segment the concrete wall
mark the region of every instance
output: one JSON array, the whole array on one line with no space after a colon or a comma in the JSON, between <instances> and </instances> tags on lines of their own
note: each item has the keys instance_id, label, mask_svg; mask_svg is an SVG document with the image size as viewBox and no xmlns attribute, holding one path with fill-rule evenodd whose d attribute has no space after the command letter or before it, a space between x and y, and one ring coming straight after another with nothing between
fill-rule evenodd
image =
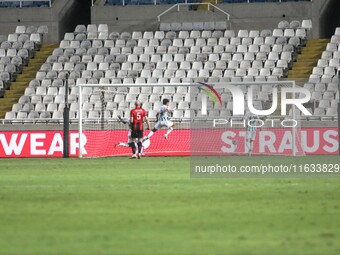
<instances>
[{"instance_id":1,"label":"concrete wall","mask_svg":"<svg viewBox=\"0 0 340 255\"><path fill-rule=\"evenodd\" d=\"M273 3L267 3L261 4L257 3L243 4L221 4L217 6L231 14L231 20L230 25L233 30L246 29L262 29L266 28L271 29L277 27L278 22L282 20L293 20L312 19L314 27L311 37L317 38L324 34L321 29L323 28L320 24L320 18L323 12L332 0L314 0L311 2L295 2ZM172 5L165 5L129 6L104 6L104 1L97 1L95 5L92 7L91 14L92 23L108 23L111 31L142 31L158 29L159 25L156 17ZM183 11L178 12L174 10L161 17L162 21L167 22L173 22L177 21L182 22L186 21L211 20L224 20L225 16L221 14L216 10L215 12L199 11L184 11L185 7L182 7Z\"/></svg>"},{"instance_id":2,"label":"concrete wall","mask_svg":"<svg viewBox=\"0 0 340 255\"><path fill-rule=\"evenodd\" d=\"M330 38L334 33L336 27L340 27L340 17L339 13L340 7L340 1L338 0L330 0L328 5L324 5L321 12L322 14L320 17L320 29L321 37L326 38Z\"/></svg>"},{"instance_id":3,"label":"concrete wall","mask_svg":"<svg viewBox=\"0 0 340 255\"><path fill-rule=\"evenodd\" d=\"M300 20L305 19L312 19L314 27L311 37L330 37L335 27L340 23L340 19L336 12L338 9L340 1L336 0L314 0L311 2L295 2L254 4L223 4L217 5L222 9L231 14L230 27L235 30L244 29L262 29L267 28L272 29L276 27L279 21L284 19L290 21L296 19ZM51 8L0 8L0 34L6 34L13 33L16 26L22 24L27 26L32 25L38 26L44 24L48 26L50 31L44 41L57 43L62 39L65 32L73 31L76 24L87 24L91 22L88 16L90 0L55 0ZM103 23L108 23L111 31L137 31L156 30L160 27L156 16L168 9L171 5L119 6L104 6L105 0L97 0L95 4L91 9L91 17L92 23L98 24ZM174 10L162 16L162 21L167 22L181 21L220 20L225 20L226 16L215 10L215 12L201 11L188 11L187 7L182 7L180 12Z\"/></svg>"},{"instance_id":4,"label":"concrete wall","mask_svg":"<svg viewBox=\"0 0 340 255\"><path fill-rule=\"evenodd\" d=\"M79 11L80 6L79 2L72 0L55 0L51 8L44 7L30 8L0 8L0 34L5 34L14 33L17 25L26 25L24 26L32 25L36 26L43 25L47 25L49 28L49 33L45 36L44 41L49 42L58 43L63 36L65 32L70 31L75 27L76 23L78 23L77 19L77 15L73 15Z\"/></svg>"}]
</instances>

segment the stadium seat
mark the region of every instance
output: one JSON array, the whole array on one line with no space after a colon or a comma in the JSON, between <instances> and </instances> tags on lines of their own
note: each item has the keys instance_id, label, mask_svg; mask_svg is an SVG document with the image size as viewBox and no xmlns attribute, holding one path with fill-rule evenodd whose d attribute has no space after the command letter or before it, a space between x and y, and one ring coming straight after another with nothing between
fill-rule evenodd
<instances>
[{"instance_id":1,"label":"stadium seat","mask_svg":"<svg viewBox=\"0 0 340 255\"><path fill-rule=\"evenodd\" d=\"M248 81L272 79L284 76L289 64L292 60L295 46L287 47L288 37L294 38L298 28L288 26L281 29L269 30L244 30L235 31L226 29L226 22L197 22L179 23L175 22L168 25L161 23L161 27L165 31L147 32L110 32L106 24L84 26L78 25L73 33L66 33L59 46L42 66L30 88L36 88L35 95L40 97L35 100L35 108L42 109L43 102L47 105L48 111L51 115L57 110L54 104L63 104L63 95L57 87L62 87L65 77L65 70L69 72L74 85L81 83L144 83L148 82L159 83L171 83L190 82L191 80L215 83L219 81ZM150 103L158 102L163 93L172 97L184 111L188 109L181 103L188 89L179 92L173 87L165 87L165 91L153 91L154 95L150 95ZM122 100L134 101L137 97L145 101L150 90L145 88L143 97L141 93L132 89L125 95L110 97L117 104ZM77 104L77 91L72 88L70 93ZM94 106L99 97L88 97ZM333 75L332 69L327 69L327 75ZM99 117L98 113L92 112L89 116ZM18 53L14 51L6 52L13 56ZM220 113L212 112L211 116L219 116ZM93 92L84 90L83 93L89 95ZM33 90L27 90L27 94L33 94ZM184 116L185 112L178 112L179 116ZM334 67L339 62L331 61ZM318 79L327 79L325 75ZM105 100L111 100L108 95Z\"/></svg>"},{"instance_id":2,"label":"stadium seat","mask_svg":"<svg viewBox=\"0 0 340 255\"><path fill-rule=\"evenodd\" d=\"M288 21L284 20L282 21L280 21L278 25L278 28L281 29L288 29L290 27L290 23Z\"/></svg>"},{"instance_id":3,"label":"stadium seat","mask_svg":"<svg viewBox=\"0 0 340 255\"><path fill-rule=\"evenodd\" d=\"M312 21L310 20L303 20L301 25L301 29L302 28L309 30L312 29Z\"/></svg>"}]
</instances>

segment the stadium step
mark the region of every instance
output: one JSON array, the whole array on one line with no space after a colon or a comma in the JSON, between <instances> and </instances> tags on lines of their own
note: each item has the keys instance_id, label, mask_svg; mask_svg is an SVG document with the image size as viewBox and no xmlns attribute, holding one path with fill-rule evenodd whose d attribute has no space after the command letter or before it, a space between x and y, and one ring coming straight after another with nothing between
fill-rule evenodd
<instances>
[{"instance_id":1,"label":"stadium step","mask_svg":"<svg viewBox=\"0 0 340 255\"><path fill-rule=\"evenodd\" d=\"M51 55L54 49L58 47L58 44L43 44L39 51L37 51L34 57L29 60L28 66L25 66L21 74L18 75L15 81L11 83L10 89L5 91L4 97L0 99L0 119L5 117L6 112L11 111L13 104L17 103L19 98L23 95L25 90L29 84L30 81L34 79L42 64L46 61L47 57Z\"/></svg>"},{"instance_id":2,"label":"stadium step","mask_svg":"<svg viewBox=\"0 0 340 255\"><path fill-rule=\"evenodd\" d=\"M0 106L0 114L1 114L5 115L7 111L11 111L12 107L13 104L17 103L18 100L15 98L5 98L7 99L3 100L3 104L1 105Z\"/></svg>"},{"instance_id":3,"label":"stadium step","mask_svg":"<svg viewBox=\"0 0 340 255\"><path fill-rule=\"evenodd\" d=\"M330 41L327 39L308 39L306 47L302 48L301 54L298 55L297 60L297 61L293 63L292 69L289 71L288 75L288 79L308 79L308 78L312 72L313 68L317 65L317 63L321 56L323 51L326 49L327 43Z\"/></svg>"}]
</instances>

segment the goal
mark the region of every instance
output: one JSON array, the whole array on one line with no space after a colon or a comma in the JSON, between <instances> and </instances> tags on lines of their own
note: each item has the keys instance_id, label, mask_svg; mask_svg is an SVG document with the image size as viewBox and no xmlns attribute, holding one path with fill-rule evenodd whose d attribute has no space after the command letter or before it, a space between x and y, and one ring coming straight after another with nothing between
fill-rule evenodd
<instances>
[{"instance_id":1,"label":"goal","mask_svg":"<svg viewBox=\"0 0 340 255\"><path fill-rule=\"evenodd\" d=\"M248 155L251 148L251 155L304 155L304 138L301 126L301 117L300 110L293 104L283 104L282 99L298 99L303 98L303 93L293 92L290 88L295 88L295 83L290 81L275 81L277 82L228 83L210 84L202 82L167 84L79 84L78 108L79 128L79 157L98 157L131 155L131 148L127 147L127 143L129 131L129 114L136 100L141 101L143 107L147 112L153 129L156 120L156 115L162 104L164 97L170 100L169 108L173 111L171 120L177 125L171 133L168 140L163 139L166 129L159 130L149 139L143 143L143 154L150 156L173 156L206 155L220 156L225 155ZM253 120L249 122L245 114L251 114ZM260 114L252 114L257 110L261 110ZM145 130L145 136L151 131ZM119 115L124 121L119 121Z\"/></svg>"},{"instance_id":2,"label":"goal","mask_svg":"<svg viewBox=\"0 0 340 255\"><path fill-rule=\"evenodd\" d=\"M78 100L79 106L78 121L78 130L81 135L79 138L79 157L93 157L122 156L131 155L131 148L127 147L129 138L129 123L130 111L134 106L135 100L140 100L143 108L147 111L152 129L156 122L156 115L161 106L162 99L166 98L170 100L170 108L175 110L172 119L176 125L176 129L170 134L168 140L163 139L167 129L162 129L156 132L152 137L143 143L143 154L153 156L186 156L190 155L190 117L185 110L176 110L179 102L190 102L190 89L192 84L188 83L174 84L153 84L148 84L83 84L79 85L79 96ZM144 133L145 137L150 131L145 129ZM123 122L119 120L119 115L123 120Z\"/></svg>"}]
</instances>

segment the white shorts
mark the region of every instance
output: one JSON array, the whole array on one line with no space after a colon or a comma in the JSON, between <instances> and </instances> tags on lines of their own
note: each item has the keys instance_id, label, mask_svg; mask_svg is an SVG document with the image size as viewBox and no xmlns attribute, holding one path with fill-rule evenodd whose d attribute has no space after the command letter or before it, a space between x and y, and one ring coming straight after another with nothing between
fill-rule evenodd
<instances>
[{"instance_id":1,"label":"white shorts","mask_svg":"<svg viewBox=\"0 0 340 255\"><path fill-rule=\"evenodd\" d=\"M249 140L253 140L254 142L256 135L256 130L252 130L254 131L247 131L246 134L246 139Z\"/></svg>"},{"instance_id":2,"label":"white shorts","mask_svg":"<svg viewBox=\"0 0 340 255\"><path fill-rule=\"evenodd\" d=\"M155 124L154 128L157 129L161 129L159 128L165 127L169 128L173 126L173 122L169 120L165 120L167 121L159 121Z\"/></svg>"},{"instance_id":3,"label":"white shorts","mask_svg":"<svg viewBox=\"0 0 340 255\"><path fill-rule=\"evenodd\" d=\"M131 143L132 142L131 133L131 129L129 129L128 134L128 142L126 143Z\"/></svg>"}]
</instances>

